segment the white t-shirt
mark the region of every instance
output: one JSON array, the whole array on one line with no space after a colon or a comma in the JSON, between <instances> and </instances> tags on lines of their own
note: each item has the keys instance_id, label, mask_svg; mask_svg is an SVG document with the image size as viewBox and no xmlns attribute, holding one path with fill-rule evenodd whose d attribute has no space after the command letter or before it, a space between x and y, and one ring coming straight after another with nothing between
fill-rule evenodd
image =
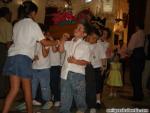
<instances>
[{"instance_id":1,"label":"white t-shirt","mask_svg":"<svg viewBox=\"0 0 150 113\"><path fill-rule=\"evenodd\" d=\"M16 23L13 29L13 36L12 38L14 43L13 43L9 49L8 54L8 56L12 56L20 54L25 55L26 55L32 59L34 58L34 52L36 44L36 42L41 40L44 39L44 36L38 24L31 19L30 18L27 18L23 19Z\"/></svg>"},{"instance_id":2,"label":"white t-shirt","mask_svg":"<svg viewBox=\"0 0 150 113\"><path fill-rule=\"evenodd\" d=\"M103 43L100 39L98 42L102 47L103 53L105 53L105 56L103 57L108 58L107 54L107 50L109 47L110 46L108 42L104 41Z\"/></svg>"},{"instance_id":3,"label":"white t-shirt","mask_svg":"<svg viewBox=\"0 0 150 113\"><path fill-rule=\"evenodd\" d=\"M82 39L78 39L75 43L72 39L72 41L69 41L65 42L65 46L64 44L66 53L65 61L62 67L61 74L61 78L63 79L67 79L68 72L71 71L76 73L85 74L85 66L83 65L79 65L71 63L68 63L67 58L71 56L74 56L76 59L81 60L90 61L90 51L89 44L83 40Z\"/></svg>"},{"instance_id":4,"label":"white t-shirt","mask_svg":"<svg viewBox=\"0 0 150 113\"><path fill-rule=\"evenodd\" d=\"M90 45L91 55L91 63L94 68L98 68L102 66L102 64L101 60L105 58L105 56L106 56L104 51L103 50L102 44L101 46L99 43L94 43L96 44L92 44Z\"/></svg>"},{"instance_id":5,"label":"white t-shirt","mask_svg":"<svg viewBox=\"0 0 150 113\"><path fill-rule=\"evenodd\" d=\"M37 43L36 46L35 55L39 56L38 57L38 60L33 61L32 66L33 69L45 69L50 68L50 64L49 53L48 56L44 57L42 51L42 45L39 43Z\"/></svg>"},{"instance_id":6,"label":"white t-shirt","mask_svg":"<svg viewBox=\"0 0 150 113\"><path fill-rule=\"evenodd\" d=\"M49 65L54 66L60 66L61 65L61 61L60 52L53 52L52 47L50 47L50 53L49 57L50 55L50 60L51 64Z\"/></svg>"}]
</instances>

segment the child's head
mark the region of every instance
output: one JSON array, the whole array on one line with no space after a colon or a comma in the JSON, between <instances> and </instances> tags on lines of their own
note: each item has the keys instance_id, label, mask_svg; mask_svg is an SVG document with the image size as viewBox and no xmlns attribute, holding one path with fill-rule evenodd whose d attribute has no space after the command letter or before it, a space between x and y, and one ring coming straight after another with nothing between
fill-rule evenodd
<instances>
[{"instance_id":1,"label":"child's head","mask_svg":"<svg viewBox=\"0 0 150 113\"><path fill-rule=\"evenodd\" d=\"M26 1L24 2L23 3L23 4L19 6L18 11L18 17L19 19L28 18L33 18L31 19L35 20L36 14L38 10L38 8L36 4L35 4L31 1Z\"/></svg>"},{"instance_id":2,"label":"child's head","mask_svg":"<svg viewBox=\"0 0 150 113\"><path fill-rule=\"evenodd\" d=\"M111 32L109 28L104 28L103 30L103 34L101 38L103 40L108 40L106 39L110 38L111 34Z\"/></svg>"},{"instance_id":3,"label":"child's head","mask_svg":"<svg viewBox=\"0 0 150 113\"><path fill-rule=\"evenodd\" d=\"M92 44L96 43L100 36L98 29L97 29L93 26L91 26L91 30L87 33L86 41L87 41Z\"/></svg>"},{"instance_id":4,"label":"child's head","mask_svg":"<svg viewBox=\"0 0 150 113\"><path fill-rule=\"evenodd\" d=\"M82 38L86 37L88 33L91 29L91 24L90 26L89 22L85 21L85 22L78 24L76 29L74 31L74 36L77 38Z\"/></svg>"},{"instance_id":5,"label":"child's head","mask_svg":"<svg viewBox=\"0 0 150 113\"><path fill-rule=\"evenodd\" d=\"M116 53L115 53L113 57L113 61L115 62L119 62L120 58L120 54Z\"/></svg>"},{"instance_id":6,"label":"child's head","mask_svg":"<svg viewBox=\"0 0 150 113\"><path fill-rule=\"evenodd\" d=\"M76 29L74 31L74 36L77 38L82 38L86 36L87 34L85 30L85 26L82 24L78 24Z\"/></svg>"}]
</instances>

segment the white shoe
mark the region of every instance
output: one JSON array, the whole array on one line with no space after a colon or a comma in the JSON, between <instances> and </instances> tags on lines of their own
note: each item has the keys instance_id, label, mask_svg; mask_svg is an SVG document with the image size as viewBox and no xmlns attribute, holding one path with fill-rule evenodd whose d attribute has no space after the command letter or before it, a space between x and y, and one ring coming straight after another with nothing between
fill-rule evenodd
<instances>
[{"instance_id":1,"label":"white shoe","mask_svg":"<svg viewBox=\"0 0 150 113\"><path fill-rule=\"evenodd\" d=\"M90 113L96 113L96 109L95 108L91 108L90 111Z\"/></svg>"},{"instance_id":2,"label":"white shoe","mask_svg":"<svg viewBox=\"0 0 150 113\"><path fill-rule=\"evenodd\" d=\"M34 106L41 106L42 104L36 100L33 100L32 103Z\"/></svg>"},{"instance_id":3,"label":"white shoe","mask_svg":"<svg viewBox=\"0 0 150 113\"><path fill-rule=\"evenodd\" d=\"M51 109L53 105L54 104L50 101L48 102L46 102L42 107L43 110Z\"/></svg>"},{"instance_id":4,"label":"white shoe","mask_svg":"<svg viewBox=\"0 0 150 113\"><path fill-rule=\"evenodd\" d=\"M75 113L83 113L85 112L78 111Z\"/></svg>"},{"instance_id":5,"label":"white shoe","mask_svg":"<svg viewBox=\"0 0 150 113\"><path fill-rule=\"evenodd\" d=\"M60 101L56 101L54 104L55 107L59 107L60 105Z\"/></svg>"}]
</instances>

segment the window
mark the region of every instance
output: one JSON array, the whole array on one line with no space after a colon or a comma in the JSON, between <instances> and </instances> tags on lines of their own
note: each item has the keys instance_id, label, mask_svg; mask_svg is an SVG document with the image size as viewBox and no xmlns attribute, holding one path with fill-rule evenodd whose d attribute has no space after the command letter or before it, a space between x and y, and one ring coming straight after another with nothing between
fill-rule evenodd
<instances>
[{"instance_id":1,"label":"window","mask_svg":"<svg viewBox=\"0 0 150 113\"><path fill-rule=\"evenodd\" d=\"M103 0L103 12L110 13L112 12L113 8L113 0Z\"/></svg>"}]
</instances>

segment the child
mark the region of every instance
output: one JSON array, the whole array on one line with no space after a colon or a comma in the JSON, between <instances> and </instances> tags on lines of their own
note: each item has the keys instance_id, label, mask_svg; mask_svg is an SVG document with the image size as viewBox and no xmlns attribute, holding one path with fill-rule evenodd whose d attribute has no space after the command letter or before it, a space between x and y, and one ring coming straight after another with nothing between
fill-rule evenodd
<instances>
[{"instance_id":1,"label":"child","mask_svg":"<svg viewBox=\"0 0 150 113\"><path fill-rule=\"evenodd\" d=\"M110 72L108 78L107 83L110 87L110 92L109 96L113 97L111 96L117 96L117 89L118 87L122 87L123 86L122 79L122 72L121 63L119 62L120 58L120 55L116 53L117 54L114 54L113 60L111 64L110 63L111 67L110 68Z\"/></svg>"},{"instance_id":2,"label":"child","mask_svg":"<svg viewBox=\"0 0 150 113\"><path fill-rule=\"evenodd\" d=\"M97 41L99 38L99 34L98 30L91 26L91 28L92 28L88 34L87 38L86 39L87 43L88 41L90 45L91 55L90 61L91 63L86 66L86 94L87 104L90 110L90 113L96 113L96 78L97 78L102 75L100 75L101 60L103 57L102 55L104 54L101 46Z\"/></svg>"},{"instance_id":3,"label":"child","mask_svg":"<svg viewBox=\"0 0 150 113\"><path fill-rule=\"evenodd\" d=\"M85 87L85 66L89 63L90 59L90 52L88 43L86 43L83 39L87 34L87 30L85 25L81 24L78 24L76 29L74 31L74 37L71 41L67 41L65 42L62 40L60 44L59 51L62 52L66 51L65 61L62 67L61 74L61 104L60 113L70 113L70 110L72 103L74 97L76 104L78 110L77 113L84 113L86 109L86 104L85 100L86 96ZM65 33L63 36L67 36Z\"/></svg>"},{"instance_id":4,"label":"child","mask_svg":"<svg viewBox=\"0 0 150 113\"><path fill-rule=\"evenodd\" d=\"M42 108L43 109L50 109L52 107L51 96L50 83L50 74L49 70L50 66L49 51L49 47L48 46L46 47L42 45L39 43L37 43L37 45L35 53L35 58L32 65L33 70L32 87L32 91L33 105L40 105L40 103L39 103L35 100L36 96L37 89L39 84L40 84L42 96L42 98L45 102L45 103ZM44 29L41 30L43 30L44 33ZM40 27L42 28L42 26Z\"/></svg>"},{"instance_id":5,"label":"child","mask_svg":"<svg viewBox=\"0 0 150 113\"><path fill-rule=\"evenodd\" d=\"M51 47L50 48L50 53L49 58L51 63L49 64L51 65L50 72L50 85L52 93L52 96L54 101L54 105L55 107L59 107L60 103L60 80L61 64L61 55L59 51L58 52L58 47L54 46L53 46Z\"/></svg>"},{"instance_id":6,"label":"child","mask_svg":"<svg viewBox=\"0 0 150 113\"><path fill-rule=\"evenodd\" d=\"M99 109L101 108L102 104L102 95L103 91L104 83L106 72L108 59L109 57L108 52L110 44L109 45L108 39L110 38L111 32L110 34L110 29L108 28L103 28L103 34L98 41L99 45L103 46L102 47L103 54L103 58L101 60L100 71L99 69L95 69L95 70L97 74L98 75L98 72L100 76L97 76L96 77L96 98L97 96L96 100L97 98L96 103L96 108Z\"/></svg>"}]
</instances>

